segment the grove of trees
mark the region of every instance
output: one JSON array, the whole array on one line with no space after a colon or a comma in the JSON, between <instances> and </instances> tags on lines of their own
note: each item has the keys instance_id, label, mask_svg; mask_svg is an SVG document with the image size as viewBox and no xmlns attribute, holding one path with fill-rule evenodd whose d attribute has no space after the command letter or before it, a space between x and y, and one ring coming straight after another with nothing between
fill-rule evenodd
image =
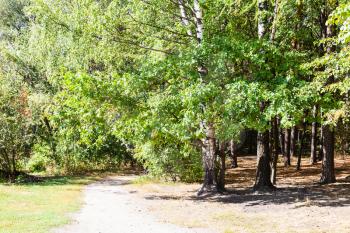
<instances>
[{"instance_id":1,"label":"grove of trees","mask_svg":"<svg viewBox=\"0 0 350 233\"><path fill-rule=\"evenodd\" d=\"M202 181L203 185L199 193L224 190L226 161L228 156L233 160L233 167L239 166L237 156L246 145L257 155L255 190L274 190L276 186L277 162L283 160L285 167L292 166L290 157L297 157L296 169L302 169L301 156L308 156L312 165L322 160L321 184L335 183L334 155L350 153L350 3L345 0L77 0L0 0L0 170L2 175L12 180L22 171L40 171L49 170L72 173L88 170L114 168L126 163L143 167L152 175L169 177L175 180Z\"/></svg>"}]
</instances>

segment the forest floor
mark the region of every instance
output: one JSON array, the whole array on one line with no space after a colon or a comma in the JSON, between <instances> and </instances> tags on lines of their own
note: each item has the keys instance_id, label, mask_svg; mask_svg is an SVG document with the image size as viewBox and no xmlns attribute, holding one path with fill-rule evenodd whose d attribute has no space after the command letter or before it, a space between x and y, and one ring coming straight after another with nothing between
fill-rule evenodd
<instances>
[{"instance_id":1,"label":"forest floor","mask_svg":"<svg viewBox=\"0 0 350 233\"><path fill-rule=\"evenodd\" d=\"M332 232L336 233L345 232L350 232L350 222L347 218L350 214L350 182L348 178L350 174L350 159L336 159L336 174L338 182L331 185L318 185L321 169L321 162L314 166L307 165L309 160L303 159L301 171L296 171L295 166L284 168L282 163L279 162L277 182L278 191L270 194L258 194L253 192L251 188L254 182L256 161L256 156L248 156L238 158L239 168L228 170L227 185L228 192L224 195L210 195L198 198L196 192L200 186L185 184L147 184L126 186L131 190L148 206L149 211L163 221L189 227L205 227L217 232L260 232ZM292 164L296 162L294 158Z\"/></svg>"},{"instance_id":2,"label":"forest floor","mask_svg":"<svg viewBox=\"0 0 350 233\"><path fill-rule=\"evenodd\" d=\"M85 205L83 209L73 216L74 223L56 231L60 233L78 233L82 232L121 233L132 232L144 233L163 232L217 232L221 233L240 232L321 232L350 232L350 222L348 218L350 211L350 159L336 159L336 173L338 182L331 185L322 185L317 184L320 175L321 163L314 166L307 165L309 160L303 159L302 171L296 171L294 166L286 168L279 164L277 183L278 190L269 194L262 194L254 193L251 188L254 182L256 156L239 157L239 168L228 170L227 181L227 192L222 195L211 195L196 197L200 184L168 183L145 181L134 175L117 176L88 186L85 193Z\"/></svg>"}]
</instances>

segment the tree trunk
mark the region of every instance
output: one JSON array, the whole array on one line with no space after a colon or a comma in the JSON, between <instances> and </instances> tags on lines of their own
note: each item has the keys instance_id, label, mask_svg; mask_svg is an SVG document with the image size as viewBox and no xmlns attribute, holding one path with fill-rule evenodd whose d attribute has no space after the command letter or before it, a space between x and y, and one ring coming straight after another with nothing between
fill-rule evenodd
<instances>
[{"instance_id":1,"label":"tree trunk","mask_svg":"<svg viewBox=\"0 0 350 233\"><path fill-rule=\"evenodd\" d=\"M293 126L291 130L290 147L290 157L294 157L296 152L296 143L298 130L296 126L294 126L294 128Z\"/></svg>"},{"instance_id":2,"label":"tree trunk","mask_svg":"<svg viewBox=\"0 0 350 233\"><path fill-rule=\"evenodd\" d=\"M312 122L311 135L311 151L310 160L310 164L316 164L317 162L317 156L316 158L317 152L317 124L316 120ZM317 116L318 108L315 104L313 111L313 118L315 119Z\"/></svg>"},{"instance_id":3,"label":"tree trunk","mask_svg":"<svg viewBox=\"0 0 350 233\"><path fill-rule=\"evenodd\" d=\"M201 188L198 192L198 196L205 192L218 191L218 184L217 180L215 164L216 160L216 146L215 129L213 124L209 122L207 123L202 122L203 126L206 131L206 137L202 141L202 157L204 170L205 174L204 175L203 184ZM198 0L193 0L193 8L194 18L196 29L196 37L198 45L201 46L203 38L204 30L203 18L203 13L200 4ZM202 79L206 77L208 73L207 69L203 63L203 61L198 61L198 65L197 70ZM183 1L179 1L180 12L184 6ZM183 24L187 24L184 21ZM184 15L183 13L180 14ZM205 111L205 109L202 110Z\"/></svg>"},{"instance_id":4,"label":"tree trunk","mask_svg":"<svg viewBox=\"0 0 350 233\"><path fill-rule=\"evenodd\" d=\"M324 155L323 152L323 129L321 126L320 133L320 140L319 138L320 142L320 148L317 159L319 160L317 161L322 161L324 156L322 155Z\"/></svg>"},{"instance_id":5,"label":"tree trunk","mask_svg":"<svg viewBox=\"0 0 350 233\"><path fill-rule=\"evenodd\" d=\"M272 25L270 37L270 41L273 42L275 40L276 30L277 21L279 9L279 0L275 0L274 5L274 13Z\"/></svg>"},{"instance_id":6,"label":"tree trunk","mask_svg":"<svg viewBox=\"0 0 350 233\"><path fill-rule=\"evenodd\" d=\"M217 182L217 187L219 191L225 191L225 174L226 166L225 162L226 158L225 149L226 149L225 142L221 142L220 145L219 151L220 163L219 172Z\"/></svg>"},{"instance_id":7,"label":"tree trunk","mask_svg":"<svg viewBox=\"0 0 350 233\"><path fill-rule=\"evenodd\" d=\"M207 124L206 134L206 138L202 141L202 154L204 173L204 177L203 184L201 188L198 193L198 195L200 195L205 192L217 191L216 168L215 170L216 152L216 147L215 130L213 124L209 123L210 124Z\"/></svg>"},{"instance_id":8,"label":"tree trunk","mask_svg":"<svg viewBox=\"0 0 350 233\"><path fill-rule=\"evenodd\" d=\"M187 34L190 36L192 36L192 32L190 28L188 27L190 26L189 19L187 15L187 14L183 0L178 0L178 4L181 16L181 21L184 27L187 28Z\"/></svg>"},{"instance_id":9,"label":"tree trunk","mask_svg":"<svg viewBox=\"0 0 350 233\"><path fill-rule=\"evenodd\" d=\"M256 152L256 141L257 135L256 131L252 130L249 130L248 133L248 154L255 154Z\"/></svg>"},{"instance_id":10,"label":"tree trunk","mask_svg":"<svg viewBox=\"0 0 350 233\"><path fill-rule=\"evenodd\" d=\"M17 173L16 162L16 153L14 149L12 152L12 173L15 174Z\"/></svg>"},{"instance_id":11,"label":"tree trunk","mask_svg":"<svg viewBox=\"0 0 350 233\"><path fill-rule=\"evenodd\" d=\"M10 154L8 152L5 148L0 148L1 150L1 154L4 160L5 160L3 165L5 169L4 174L9 181L12 182L13 180L13 168L12 170L13 161Z\"/></svg>"},{"instance_id":12,"label":"tree trunk","mask_svg":"<svg viewBox=\"0 0 350 233\"><path fill-rule=\"evenodd\" d=\"M232 139L230 142L230 153L232 161L231 166L231 168L236 168L238 167L237 158L236 145L234 141Z\"/></svg>"},{"instance_id":13,"label":"tree trunk","mask_svg":"<svg viewBox=\"0 0 350 233\"><path fill-rule=\"evenodd\" d=\"M322 169L322 173L320 181L320 183L324 184L333 183L337 180L335 179L334 166L334 143L335 139L334 136L334 132L329 125L324 125L326 126L322 126L323 136L323 152Z\"/></svg>"},{"instance_id":14,"label":"tree trunk","mask_svg":"<svg viewBox=\"0 0 350 233\"><path fill-rule=\"evenodd\" d=\"M264 132L260 132L258 133L257 142L257 165L256 178L255 183L253 189L256 191L270 191L274 189L274 187L271 181L271 171L270 162L269 141L269 133L270 132L266 131Z\"/></svg>"},{"instance_id":15,"label":"tree trunk","mask_svg":"<svg viewBox=\"0 0 350 233\"><path fill-rule=\"evenodd\" d=\"M259 39L261 39L266 35L267 29L268 18L267 14L268 8L268 1L266 0L258 0L258 9L259 13L258 22L258 33Z\"/></svg>"},{"instance_id":16,"label":"tree trunk","mask_svg":"<svg viewBox=\"0 0 350 233\"><path fill-rule=\"evenodd\" d=\"M304 142L306 133L306 128L307 124L305 119L304 119L302 132L301 133L300 144L298 156L297 162L297 166L296 169L299 170L300 170L301 166L301 160L304 146Z\"/></svg>"},{"instance_id":17,"label":"tree trunk","mask_svg":"<svg viewBox=\"0 0 350 233\"><path fill-rule=\"evenodd\" d=\"M194 17L196 25L196 36L199 44L200 43L201 43L203 39L203 32L204 28L202 16L203 13L202 12L199 1L198 0L194 0L193 3L193 8L195 17Z\"/></svg>"},{"instance_id":18,"label":"tree trunk","mask_svg":"<svg viewBox=\"0 0 350 233\"><path fill-rule=\"evenodd\" d=\"M277 117L279 128L279 138L280 148L280 152L283 156L283 158L285 154L284 141L284 136L283 129L279 126L281 126L280 121L279 117L278 119Z\"/></svg>"},{"instance_id":19,"label":"tree trunk","mask_svg":"<svg viewBox=\"0 0 350 233\"><path fill-rule=\"evenodd\" d=\"M284 148L285 146L284 162L284 166L287 167L291 165L290 158L290 139L291 131L290 129L286 129L285 132L285 137L284 141L285 145Z\"/></svg>"},{"instance_id":20,"label":"tree trunk","mask_svg":"<svg viewBox=\"0 0 350 233\"><path fill-rule=\"evenodd\" d=\"M273 150L274 152L273 147L273 137L274 139L273 134L273 121L270 121L271 129L270 127L269 134L269 149L271 156L271 163L273 160Z\"/></svg>"},{"instance_id":21,"label":"tree trunk","mask_svg":"<svg viewBox=\"0 0 350 233\"><path fill-rule=\"evenodd\" d=\"M272 167L271 182L274 184L276 184L277 165L278 159L278 146L279 142L278 133L278 122L276 117L272 122L272 133L273 139L272 137L273 145L273 150Z\"/></svg>"},{"instance_id":22,"label":"tree trunk","mask_svg":"<svg viewBox=\"0 0 350 233\"><path fill-rule=\"evenodd\" d=\"M335 179L334 164L334 150L335 138L334 129L329 125L323 125L322 128L322 138L323 152L322 169L322 173L320 181L320 183L324 184L333 183L337 180ZM327 25L326 28L326 36L327 38L331 38L336 35L336 31L334 25ZM327 54L331 54L336 49L334 45L328 45L327 48ZM334 83L334 77L332 74L328 79L325 85L330 85L330 84ZM335 1L335 8L338 4L338 1Z\"/></svg>"},{"instance_id":23,"label":"tree trunk","mask_svg":"<svg viewBox=\"0 0 350 233\"><path fill-rule=\"evenodd\" d=\"M255 183L253 189L256 191L269 191L275 188L271 182L270 150L269 152L269 131L265 130L264 132L258 132L257 141L257 163L256 178ZM258 33L259 39L263 39L266 34L267 30L268 16L267 18L268 4L268 0L258 0L258 9L259 13L258 22ZM260 101L260 112L262 113L264 112L266 103Z\"/></svg>"}]
</instances>

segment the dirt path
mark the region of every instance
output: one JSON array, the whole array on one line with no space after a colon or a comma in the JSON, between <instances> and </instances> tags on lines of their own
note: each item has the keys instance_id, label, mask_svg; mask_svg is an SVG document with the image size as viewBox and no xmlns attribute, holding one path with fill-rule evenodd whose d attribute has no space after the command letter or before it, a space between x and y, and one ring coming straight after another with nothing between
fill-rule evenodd
<instances>
[{"instance_id":1,"label":"dirt path","mask_svg":"<svg viewBox=\"0 0 350 233\"><path fill-rule=\"evenodd\" d=\"M114 177L90 185L84 190L85 200L84 198L85 203L83 207L78 213L73 216L74 223L52 231L56 233L166 233L199 233L210 232L205 229L193 228L192 229L178 226L160 221L149 213L139 200L133 194L122 187L130 181L131 177Z\"/></svg>"},{"instance_id":2,"label":"dirt path","mask_svg":"<svg viewBox=\"0 0 350 233\"><path fill-rule=\"evenodd\" d=\"M189 227L198 227L209 228L215 232L224 233L269 233L273 232L280 233L350 233L350 222L348 218L350 214L350 159L336 159L336 167L337 183L326 185L317 185L321 172L321 162L314 166L308 165L308 158L303 158L301 171L296 171L294 158L292 167L284 168L282 159L279 164L277 184L278 189L271 193L255 193L251 188L254 183L256 160L256 156L238 157L239 167L234 169L228 169L226 182L227 192L223 195L208 194L201 197L196 197L196 191L200 188L200 184L168 183L157 183L151 182L124 186L129 190L134 192L142 202L158 219L162 219L177 225Z\"/></svg>"},{"instance_id":3,"label":"dirt path","mask_svg":"<svg viewBox=\"0 0 350 233\"><path fill-rule=\"evenodd\" d=\"M348 218L350 214L350 159L336 159L336 165L337 183L328 185L318 185L321 168L321 163L314 166L310 166L306 157L302 162L303 166L301 171L296 171L294 167L284 168L282 160L279 165L278 176L278 189L271 193L255 193L251 188L254 182L256 156L247 156L238 158L239 168L227 170L227 178L226 183L227 191L224 195L210 194L200 197L195 196L201 184L192 184L164 182L153 182L141 181L136 184L130 181L137 176L121 176L108 179L88 186L85 192L85 204L82 210L73 217L74 223L59 229L55 233L173 233L192 232L205 233L211 232L220 233L326 233L350 233L350 222Z\"/></svg>"}]
</instances>

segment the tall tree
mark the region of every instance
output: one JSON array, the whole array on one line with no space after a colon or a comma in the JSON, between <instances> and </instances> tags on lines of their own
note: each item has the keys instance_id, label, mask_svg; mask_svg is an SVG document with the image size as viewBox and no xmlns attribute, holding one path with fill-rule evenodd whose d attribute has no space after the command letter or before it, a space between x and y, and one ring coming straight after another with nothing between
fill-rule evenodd
<instances>
[{"instance_id":1,"label":"tall tree","mask_svg":"<svg viewBox=\"0 0 350 233\"><path fill-rule=\"evenodd\" d=\"M320 182L324 184L330 183L334 183L336 181L334 167L334 153L335 137L334 128L328 124L322 124L322 137L323 153L322 168L322 172ZM336 36L336 31L334 25L328 25L330 24L324 26L326 31L326 38L332 38ZM329 43L326 47L326 51L328 55L336 51L336 47ZM331 74L326 81L325 85L331 85L335 80L333 75ZM338 7L331 4L333 8ZM327 3L325 8L329 7ZM338 1L334 4L337 5ZM328 19L328 14L327 17Z\"/></svg>"},{"instance_id":2,"label":"tall tree","mask_svg":"<svg viewBox=\"0 0 350 233\"><path fill-rule=\"evenodd\" d=\"M260 191L261 190L269 190L274 188L270 178L271 176L271 169L270 162L271 158L269 148L269 131L265 129L258 132L257 141L257 164L256 177L254 186L254 190ZM258 0L258 36L260 40L263 40L267 33L268 13L268 0ZM259 103L259 108L260 112L264 112L266 108L267 103L263 101Z\"/></svg>"}]
</instances>

